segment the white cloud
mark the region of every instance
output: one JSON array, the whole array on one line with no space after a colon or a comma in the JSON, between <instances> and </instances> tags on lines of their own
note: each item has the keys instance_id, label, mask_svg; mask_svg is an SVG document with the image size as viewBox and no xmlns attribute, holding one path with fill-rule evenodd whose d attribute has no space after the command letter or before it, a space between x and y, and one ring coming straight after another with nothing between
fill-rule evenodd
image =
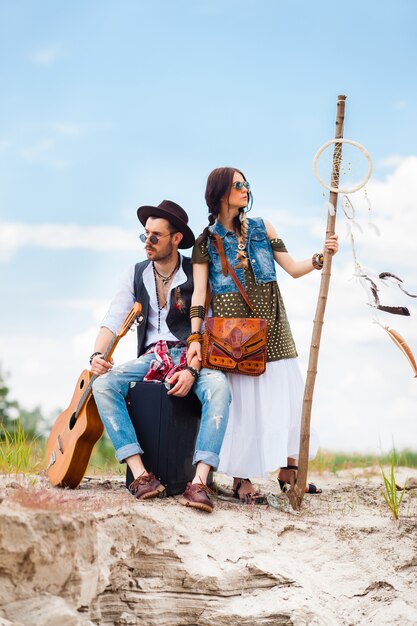
<instances>
[{"instance_id":1,"label":"white cloud","mask_svg":"<svg viewBox=\"0 0 417 626\"><path fill-rule=\"evenodd\" d=\"M7 260L22 248L28 246L33 246L55 250L83 248L100 252L112 250L137 250L138 246L136 235L130 230L109 226L98 226L90 227L73 224L33 224L2 222L0 226L0 259Z\"/></svg>"},{"instance_id":2,"label":"white cloud","mask_svg":"<svg viewBox=\"0 0 417 626\"><path fill-rule=\"evenodd\" d=\"M36 163L43 163L55 169L59 169L60 170L68 166L66 161L55 156L56 143L54 139L44 139L33 145L20 149L20 154L24 160Z\"/></svg>"},{"instance_id":3,"label":"white cloud","mask_svg":"<svg viewBox=\"0 0 417 626\"><path fill-rule=\"evenodd\" d=\"M402 110L403 110L408 106L408 102L407 101L403 99L398 99L400 100L396 100L393 104L393 108L399 111Z\"/></svg>"},{"instance_id":4,"label":"white cloud","mask_svg":"<svg viewBox=\"0 0 417 626\"><path fill-rule=\"evenodd\" d=\"M55 144L54 140L50 139L44 139L34 145L22 148L20 152L22 157L28 160L34 161L38 161L44 158L45 154L49 153L55 148Z\"/></svg>"},{"instance_id":5,"label":"white cloud","mask_svg":"<svg viewBox=\"0 0 417 626\"><path fill-rule=\"evenodd\" d=\"M29 409L39 405L46 414L59 408L62 410L69 405L78 378L82 371L89 368L88 359L94 348L94 341L98 330L99 320L94 319L94 323L83 331L72 334L64 332L48 339L37 337L35 333L26 334L24 330L19 335L5 334L0 336L1 353L5 370L10 372L10 376L7 380L11 399L17 399L22 407ZM118 364L136 357L136 341L134 332L129 332L121 340L115 351L114 360Z\"/></svg>"},{"instance_id":6,"label":"white cloud","mask_svg":"<svg viewBox=\"0 0 417 626\"><path fill-rule=\"evenodd\" d=\"M362 189L349 197L355 209L355 220L362 228L363 234L353 227L355 247L359 263L365 267L371 267L374 273L378 274L383 271L404 272L403 279L407 279L409 286L412 281L416 287L415 268L417 253L416 239L417 229L417 156L410 156L400 160L395 170L387 175L384 180L372 179L367 186L367 195L371 209ZM341 245L350 247L349 239L346 238L346 220L339 200L336 229L339 234ZM323 221L318 219L313 222L311 231L314 235L323 237ZM370 222L376 225L381 233L379 237L369 225Z\"/></svg>"},{"instance_id":7,"label":"white cloud","mask_svg":"<svg viewBox=\"0 0 417 626\"><path fill-rule=\"evenodd\" d=\"M322 331L312 413L312 423L318 432L322 448L379 452L380 446L385 450L391 447L393 437L398 447L417 447L417 437L413 437L417 398L417 387L412 370L405 356L377 324L372 323L377 311L366 305L366 295L357 283L349 280L352 266L336 257L333 265L327 304ZM312 332L320 284L320 276L318 272L295 281L288 277L279 281L299 354L300 365L303 375L306 376ZM378 321L399 331L417 358L417 329L413 317L405 318L378 312ZM412 316L417 313L415 305Z\"/></svg>"},{"instance_id":8,"label":"white cloud","mask_svg":"<svg viewBox=\"0 0 417 626\"><path fill-rule=\"evenodd\" d=\"M62 46L58 44L52 44L38 49L31 54L31 59L36 65L45 66L49 66L55 63L58 58L62 55Z\"/></svg>"},{"instance_id":9,"label":"white cloud","mask_svg":"<svg viewBox=\"0 0 417 626\"><path fill-rule=\"evenodd\" d=\"M274 225L278 225L294 227L302 226L311 228L318 221L314 218L307 217L301 213L293 213L286 210L278 209L268 209L263 212L262 217L270 222ZM250 213L248 217L251 217Z\"/></svg>"},{"instance_id":10,"label":"white cloud","mask_svg":"<svg viewBox=\"0 0 417 626\"><path fill-rule=\"evenodd\" d=\"M80 136L82 132L82 126L81 124L66 122L60 122L53 125L54 129L61 135L74 136Z\"/></svg>"},{"instance_id":11,"label":"white cloud","mask_svg":"<svg viewBox=\"0 0 417 626\"><path fill-rule=\"evenodd\" d=\"M405 158L399 155L390 155L378 161L374 164L376 168L391 169L398 167L403 161L404 159Z\"/></svg>"},{"instance_id":12,"label":"white cloud","mask_svg":"<svg viewBox=\"0 0 417 626\"><path fill-rule=\"evenodd\" d=\"M400 221L405 218L409 219L413 217L417 225L417 213L415 209L416 203L417 181L417 156L412 155L401 159L397 164L395 171L388 174L385 180L380 180L372 179L368 186L368 191L373 205L376 211L385 215L393 221Z\"/></svg>"}]
</instances>

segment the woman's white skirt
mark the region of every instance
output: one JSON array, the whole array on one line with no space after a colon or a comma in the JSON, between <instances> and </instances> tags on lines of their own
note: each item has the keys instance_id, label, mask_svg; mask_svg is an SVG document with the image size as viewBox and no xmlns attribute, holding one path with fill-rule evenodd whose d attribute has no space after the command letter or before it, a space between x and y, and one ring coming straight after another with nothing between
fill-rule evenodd
<instances>
[{"instance_id":1,"label":"woman's white skirt","mask_svg":"<svg viewBox=\"0 0 417 626\"><path fill-rule=\"evenodd\" d=\"M258 377L230 374L228 378L232 396L228 424L220 454L220 462L218 471L236 477L263 477L279 468L287 465L287 457L298 457L299 452L302 403L304 391L304 385L297 358L267 362L265 373ZM312 431L310 437L310 458L314 457L318 448L317 434Z\"/></svg>"}]
</instances>

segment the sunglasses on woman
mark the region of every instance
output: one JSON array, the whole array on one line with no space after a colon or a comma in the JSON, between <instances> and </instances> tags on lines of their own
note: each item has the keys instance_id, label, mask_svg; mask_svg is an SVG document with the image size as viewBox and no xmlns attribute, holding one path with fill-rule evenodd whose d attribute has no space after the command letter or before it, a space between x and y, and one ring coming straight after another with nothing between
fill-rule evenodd
<instances>
[{"instance_id":1,"label":"sunglasses on woman","mask_svg":"<svg viewBox=\"0 0 417 626\"><path fill-rule=\"evenodd\" d=\"M247 181L242 181L244 182L239 181L232 183L232 187L237 190L241 190L244 188L249 191L250 189L250 183Z\"/></svg>"}]
</instances>

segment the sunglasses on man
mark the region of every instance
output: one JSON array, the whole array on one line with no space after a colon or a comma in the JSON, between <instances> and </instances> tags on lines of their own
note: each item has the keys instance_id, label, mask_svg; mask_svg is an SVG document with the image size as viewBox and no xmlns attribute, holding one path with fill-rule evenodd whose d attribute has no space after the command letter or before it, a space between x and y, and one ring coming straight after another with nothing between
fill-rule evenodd
<instances>
[{"instance_id":1,"label":"sunglasses on man","mask_svg":"<svg viewBox=\"0 0 417 626\"><path fill-rule=\"evenodd\" d=\"M140 241L144 243L148 240L154 245L156 245L159 241L161 239L171 235L173 233L169 233L158 237L158 236L154 234L149 234L143 233L139 235L139 237Z\"/></svg>"}]
</instances>

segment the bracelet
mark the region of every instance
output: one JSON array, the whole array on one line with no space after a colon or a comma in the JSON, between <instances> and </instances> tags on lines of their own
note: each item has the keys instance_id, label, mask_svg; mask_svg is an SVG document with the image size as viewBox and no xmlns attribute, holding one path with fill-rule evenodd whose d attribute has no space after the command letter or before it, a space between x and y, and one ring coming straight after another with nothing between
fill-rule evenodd
<instances>
[{"instance_id":1,"label":"bracelet","mask_svg":"<svg viewBox=\"0 0 417 626\"><path fill-rule=\"evenodd\" d=\"M187 346L188 346L194 341L198 341L196 342L202 343L203 337L201 332L196 331L189 335L189 336L187 339Z\"/></svg>"},{"instance_id":2,"label":"bracelet","mask_svg":"<svg viewBox=\"0 0 417 626\"><path fill-rule=\"evenodd\" d=\"M199 318L204 319L206 314L206 310L204 306L200 305L198 306L191 306L190 309L190 318L198 317Z\"/></svg>"},{"instance_id":3,"label":"bracelet","mask_svg":"<svg viewBox=\"0 0 417 626\"><path fill-rule=\"evenodd\" d=\"M90 356L89 361L90 365L92 365L92 362L95 356L100 355L102 356L104 354L100 352L95 352Z\"/></svg>"},{"instance_id":4,"label":"bracelet","mask_svg":"<svg viewBox=\"0 0 417 626\"><path fill-rule=\"evenodd\" d=\"M314 268L314 269L321 270L323 267L324 260L323 253L314 253L312 257L312 264Z\"/></svg>"},{"instance_id":5,"label":"bracelet","mask_svg":"<svg viewBox=\"0 0 417 626\"><path fill-rule=\"evenodd\" d=\"M186 368L191 373L195 380L196 379L199 377L199 371L194 368L193 367L188 365Z\"/></svg>"}]
</instances>

